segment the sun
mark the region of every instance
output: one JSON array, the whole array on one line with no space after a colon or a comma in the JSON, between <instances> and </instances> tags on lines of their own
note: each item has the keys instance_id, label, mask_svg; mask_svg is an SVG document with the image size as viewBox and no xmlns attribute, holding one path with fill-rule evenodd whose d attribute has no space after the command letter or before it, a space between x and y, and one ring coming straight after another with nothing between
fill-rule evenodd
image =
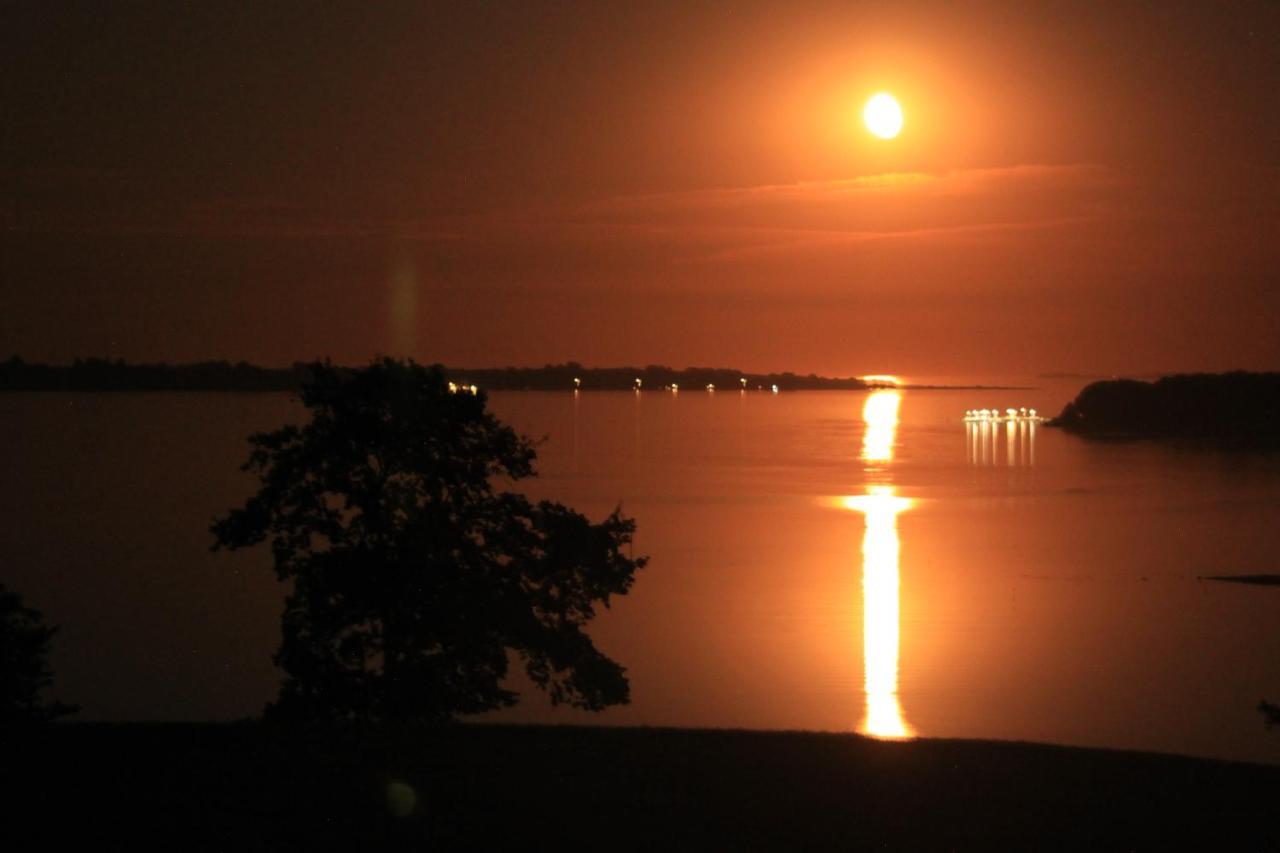
<instances>
[{"instance_id":1,"label":"sun","mask_svg":"<svg viewBox=\"0 0 1280 853\"><path fill-rule=\"evenodd\" d=\"M900 134L903 124L903 116L901 108L896 100L891 94L881 92L871 97L866 104L863 111L863 119L867 127L872 134L882 139L892 139Z\"/></svg>"}]
</instances>

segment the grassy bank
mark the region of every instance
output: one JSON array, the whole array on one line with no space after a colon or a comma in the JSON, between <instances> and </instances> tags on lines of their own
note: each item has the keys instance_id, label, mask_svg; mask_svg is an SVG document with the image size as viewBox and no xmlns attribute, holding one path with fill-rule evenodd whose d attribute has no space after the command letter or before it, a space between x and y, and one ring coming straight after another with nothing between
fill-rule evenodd
<instances>
[{"instance_id":1,"label":"grassy bank","mask_svg":"<svg viewBox=\"0 0 1280 853\"><path fill-rule=\"evenodd\" d=\"M95 848L278 849L713 848L855 849L1156 848L1173 843L1211 849L1277 849L1280 845L1280 768L1155 755L996 742L925 740L902 744L876 742L850 735L693 730L466 726L420 731L278 731L251 725L69 725L0 735L8 789L6 833L23 850L90 833Z\"/></svg>"}]
</instances>

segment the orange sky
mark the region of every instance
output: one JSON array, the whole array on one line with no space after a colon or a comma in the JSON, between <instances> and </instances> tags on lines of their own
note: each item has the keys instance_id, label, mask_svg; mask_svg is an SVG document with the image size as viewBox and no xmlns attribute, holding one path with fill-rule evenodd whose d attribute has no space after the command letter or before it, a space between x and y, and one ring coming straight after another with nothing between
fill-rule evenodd
<instances>
[{"instance_id":1,"label":"orange sky","mask_svg":"<svg viewBox=\"0 0 1280 853\"><path fill-rule=\"evenodd\" d=\"M0 348L45 361L93 354L144 360L247 359L273 365L323 355L348 363L386 352L462 365L660 363L843 373L943 375L1280 367L1280 51L1280 6L1269 3L827 4L485 4L482 9L412 4L321 10L306 2L250 10L214 3L178 12L164 3L105 13L92 4L23 9L0 38L6 59L0 169ZM875 140L858 121L863 101L878 89L895 93L907 118L898 140Z\"/></svg>"}]
</instances>

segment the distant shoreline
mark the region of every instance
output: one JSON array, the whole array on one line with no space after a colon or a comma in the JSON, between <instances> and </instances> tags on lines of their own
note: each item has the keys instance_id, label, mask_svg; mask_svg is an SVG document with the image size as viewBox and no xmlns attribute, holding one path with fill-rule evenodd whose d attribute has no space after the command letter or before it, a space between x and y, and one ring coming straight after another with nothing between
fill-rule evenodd
<instances>
[{"instance_id":1,"label":"distant shoreline","mask_svg":"<svg viewBox=\"0 0 1280 853\"><path fill-rule=\"evenodd\" d=\"M1280 574L1242 574L1238 575L1213 575L1199 576L1198 580L1203 580L1262 586L1280 586Z\"/></svg>"},{"instance_id":2,"label":"distant shoreline","mask_svg":"<svg viewBox=\"0 0 1280 853\"><path fill-rule=\"evenodd\" d=\"M851 377L828 377L815 374L775 373L753 373L727 368L674 368L663 366L593 368L572 362L535 368L443 368L449 380L488 391L626 391L641 390L734 391L773 392L821 390L861 391L888 388L904 390L979 391L1027 390L1035 386L972 385L968 386L894 384ZM26 362L16 356L0 364L0 392L189 392L278 393L299 391L310 372L310 364L300 362L286 368L267 368L243 362L233 363L223 361L186 364L136 364L106 359L78 359L70 365L51 365Z\"/></svg>"}]
</instances>

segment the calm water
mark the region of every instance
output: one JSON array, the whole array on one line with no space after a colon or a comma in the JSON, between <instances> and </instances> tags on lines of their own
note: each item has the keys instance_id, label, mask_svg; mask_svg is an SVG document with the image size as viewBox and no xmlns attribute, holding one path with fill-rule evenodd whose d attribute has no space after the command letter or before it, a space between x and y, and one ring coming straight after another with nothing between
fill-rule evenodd
<instances>
[{"instance_id":1,"label":"calm water","mask_svg":"<svg viewBox=\"0 0 1280 853\"><path fill-rule=\"evenodd\" d=\"M596 716L551 707L536 694L502 717L521 720L864 731L875 734L1026 739L1280 762L1280 733L1266 731L1254 707L1261 697L1280 698L1280 589L1200 581L1200 575L1275 572L1280 541L1280 460L1137 444L1093 444L1041 427L974 435L959 419L965 408L1028 406L1055 413L1076 388L1029 391L745 394L739 392L494 394L497 414L530 435L543 436L539 476L526 490L600 516L618 503L639 522L635 550L652 558L631 593L596 620L592 635L631 674L633 704ZM6 458L0 576L63 627L54 647L59 693L93 719L226 719L255 713L273 692L280 595L264 553L209 554L208 519L247 496L253 483L238 471L247 433L299 418L300 407L284 395L11 395L0 396L0 433Z\"/></svg>"}]
</instances>

